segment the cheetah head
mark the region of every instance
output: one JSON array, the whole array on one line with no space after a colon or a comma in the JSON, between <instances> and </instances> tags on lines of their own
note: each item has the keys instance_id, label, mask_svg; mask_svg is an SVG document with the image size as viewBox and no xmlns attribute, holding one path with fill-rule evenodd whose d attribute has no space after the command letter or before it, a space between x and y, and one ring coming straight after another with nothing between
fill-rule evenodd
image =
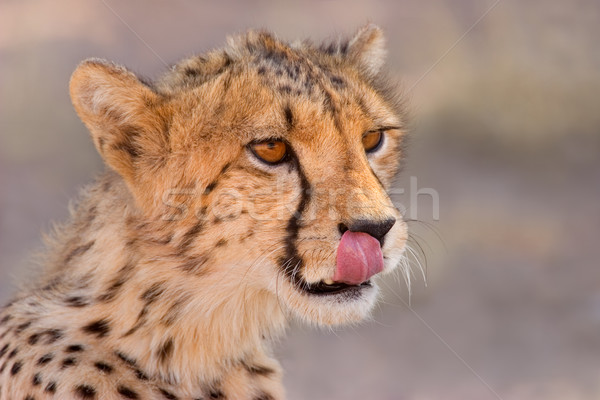
<instances>
[{"instance_id":1,"label":"cheetah head","mask_svg":"<svg viewBox=\"0 0 600 400\"><path fill-rule=\"evenodd\" d=\"M76 110L92 134L95 145L107 164L124 179L137 207L158 232L172 232L169 254L181 264L175 268L192 290L206 282L224 298L260 296L275 299L279 306L311 322L330 326L362 320L377 300L377 276L394 270L401 260L407 235L406 225L387 193L402 156L403 123L397 102L379 74L384 54L382 34L378 27L366 26L351 39L318 46L307 42L288 44L265 32L253 31L230 40L227 47L181 61L157 82L146 83L124 68L99 60L88 60L79 66L71 79L71 94Z\"/></svg>"}]
</instances>

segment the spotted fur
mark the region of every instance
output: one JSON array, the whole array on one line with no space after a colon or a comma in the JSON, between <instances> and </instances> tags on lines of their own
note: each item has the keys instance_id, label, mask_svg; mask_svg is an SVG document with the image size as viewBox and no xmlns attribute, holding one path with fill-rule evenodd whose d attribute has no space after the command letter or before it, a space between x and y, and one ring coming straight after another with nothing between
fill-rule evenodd
<instances>
[{"instance_id":1,"label":"spotted fur","mask_svg":"<svg viewBox=\"0 0 600 400\"><path fill-rule=\"evenodd\" d=\"M404 133L402 114L397 101L381 76L384 48L380 29L367 25L352 38L321 45L304 42L289 44L269 33L257 30L232 38L225 48L180 61L157 82L146 83L124 68L101 60L86 60L75 70L69 86L73 104L109 169L84 191L70 221L52 235L40 280L0 312L0 399L191 399L274 400L284 398L279 364L271 357L270 342L282 332L293 315L313 324L336 325L362 320L372 308L377 294L376 283L337 295L317 295L306 289L334 275L335 253L344 227L355 222L397 220L384 239L385 273L394 269L401 258L407 230L386 192L398 168ZM285 161L275 166L260 162L247 147L266 138L282 140L289 146ZM360 141L363 133L375 130L384 132L384 142L376 153L366 154Z\"/></svg>"}]
</instances>

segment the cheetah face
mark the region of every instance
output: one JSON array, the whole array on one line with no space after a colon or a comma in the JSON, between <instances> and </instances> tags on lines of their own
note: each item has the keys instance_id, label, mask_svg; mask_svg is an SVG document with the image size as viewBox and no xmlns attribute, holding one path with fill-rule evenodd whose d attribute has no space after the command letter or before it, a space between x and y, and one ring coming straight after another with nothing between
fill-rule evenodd
<instances>
[{"instance_id":1,"label":"cheetah face","mask_svg":"<svg viewBox=\"0 0 600 400\"><path fill-rule=\"evenodd\" d=\"M377 276L392 271L400 263L407 235L406 225L387 194L401 157L403 125L390 95L382 89L379 73L383 41L379 28L366 27L350 41L319 48L307 43L290 46L265 33L254 32L232 41L228 49L182 61L162 80L150 88L125 69L94 60L81 65L72 78L71 91L76 109L92 133L94 141L107 163L122 175L140 208L152 219L174 232L178 253L187 260L183 269L194 279L209 279L229 295L268 295L306 321L328 325L359 321L367 315L377 298Z\"/></svg>"}]
</instances>

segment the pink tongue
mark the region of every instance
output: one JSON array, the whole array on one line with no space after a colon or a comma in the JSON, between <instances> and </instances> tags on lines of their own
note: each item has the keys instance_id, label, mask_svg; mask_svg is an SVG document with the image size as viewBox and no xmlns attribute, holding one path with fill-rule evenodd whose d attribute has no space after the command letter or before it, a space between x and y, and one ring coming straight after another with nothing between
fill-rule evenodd
<instances>
[{"instance_id":1,"label":"pink tongue","mask_svg":"<svg viewBox=\"0 0 600 400\"><path fill-rule=\"evenodd\" d=\"M336 269L333 279L336 282L342 282L353 285L357 285L366 281L372 276L383 270L383 257L379 241L367 233L346 231L343 235L337 250Z\"/></svg>"}]
</instances>

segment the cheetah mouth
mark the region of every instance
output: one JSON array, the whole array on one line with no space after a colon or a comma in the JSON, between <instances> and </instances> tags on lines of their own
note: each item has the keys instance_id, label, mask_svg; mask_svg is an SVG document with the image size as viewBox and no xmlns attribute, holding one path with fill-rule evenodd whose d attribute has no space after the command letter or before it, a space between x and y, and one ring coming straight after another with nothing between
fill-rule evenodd
<instances>
[{"instance_id":1,"label":"cheetah mouth","mask_svg":"<svg viewBox=\"0 0 600 400\"><path fill-rule=\"evenodd\" d=\"M328 284L323 281L319 281L321 282L311 284L307 283L301 286L302 290L307 293L311 295L325 296L330 295L336 295L353 292L358 293L364 289L372 287L371 281L366 281L359 284L354 285L341 282L336 282Z\"/></svg>"}]
</instances>

